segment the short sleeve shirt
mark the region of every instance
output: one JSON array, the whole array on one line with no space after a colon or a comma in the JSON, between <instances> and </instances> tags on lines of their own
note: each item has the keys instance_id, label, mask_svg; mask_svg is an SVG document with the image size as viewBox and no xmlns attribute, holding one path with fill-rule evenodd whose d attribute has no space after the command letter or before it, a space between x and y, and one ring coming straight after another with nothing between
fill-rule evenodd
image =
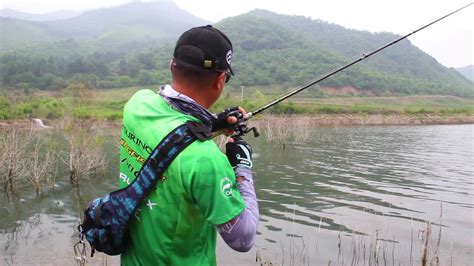
<instances>
[{"instance_id":1,"label":"short sleeve shirt","mask_svg":"<svg viewBox=\"0 0 474 266\"><path fill-rule=\"evenodd\" d=\"M121 257L122 265L216 265L216 232L215 226L231 220L243 211L245 207L243 200L238 190L234 172L226 157L212 140L204 141L197 140L179 154L164 173L163 179L141 204L129 228L130 245ZM190 120L199 121L195 118L181 113L174 109L158 94L150 90L141 90L134 94L125 106L120 146L120 187L124 187L134 180L143 164L158 143L173 129Z\"/></svg>"}]
</instances>

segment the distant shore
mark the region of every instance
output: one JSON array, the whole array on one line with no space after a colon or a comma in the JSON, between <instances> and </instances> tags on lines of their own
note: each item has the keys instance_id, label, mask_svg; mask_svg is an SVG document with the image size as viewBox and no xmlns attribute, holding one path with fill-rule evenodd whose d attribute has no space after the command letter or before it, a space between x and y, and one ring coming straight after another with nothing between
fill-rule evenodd
<instances>
[{"instance_id":1,"label":"distant shore","mask_svg":"<svg viewBox=\"0 0 474 266\"><path fill-rule=\"evenodd\" d=\"M298 120L308 126L365 126L388 125L435 125L458 124L474 124L474 115L470 114L451 114L447 115L431 114L307 114L299 114L297 115L265 115L259 116L249 122L252 124L259 125L267 120L276 121L289 119L293 121ZM85 122L95 123L99 127L121 127L121 119L112 120L100 119L80 119ZM0 120L0 127L11 127L24 128L29 127L30 123L26 118L21 120ZM43 119L44 124L56 128L61 128L61 119L51 120Z\"/></svg>"},{"instance_id":2,"label":"distant shore","mask_svg":"<svg viewBox=\"0 0 474 266\"><path fill-rule=\"evenodd\" d=\"M292 119L298 119L306 121L308 125L317 126L363 126L386 125L433 125L456 124L474 124L474 115L468 114L452 114L448 115L428 114L347 114L316 114L314 115L309 115L277 116L273 115L269 116L274 119L291 117ZM256 123L259 123L266 118L264 117L259 117Z\"/></svg>"}]
</instances>

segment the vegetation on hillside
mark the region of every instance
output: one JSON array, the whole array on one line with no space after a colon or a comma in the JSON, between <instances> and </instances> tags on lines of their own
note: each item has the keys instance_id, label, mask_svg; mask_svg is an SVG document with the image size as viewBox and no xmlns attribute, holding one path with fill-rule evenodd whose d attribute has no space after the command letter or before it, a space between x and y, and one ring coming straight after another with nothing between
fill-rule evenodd
<instances>
[{"instance_id":1,"label":"vegetation on hillside","mask_svg":"<svg viewBox=\"0 0 474 266\"><path fill-rule=\"evenodd\" d=\"M143 47L162 42L167 42L175 39L178 34L192 26L207 23L207 21L194 16L181 9L172 2L150 2L146 3L129 3L115 7L92 10L68 19L49 21L31 21L0 17L0 28L2 32L2 43L0 51L10 51L19 48L64 40L72 39L94 43L94 51L108 51L112 49L118 49L124 51L126 47Z\"/></svg>"},{"instance_id":2,"label":"vegetation on hillside","mask_svg":"<svg viewBox=\"0 0 474 266\"><path fill-rule=\"evenodd\" d=\"M52 92L29 92L17 91L0 94L0 120L25 120L30 115L51 120L67 117L86 119L97 119L113 121L121 119L124 105L134 92L140 89L148 89L157 90L157 86L133 87L120 89L94 90L85 84L71 84L64 90ZM452 96L404 96L402 97L379 97L295 98L285 101L269 109L266 113L291 115L296 114L339 114L370 115L374 114L387 115L423 115L428 114L446 116L462 114L463 115L474 115L474 99L463 98ZM268 92L283 91L278 88L263 88L247 87L242 95L240 89L227 88L223 95L211 110L218 112L230 106L243 106L249 111L253 111L274 99L276 95Z\"/></svg>"},{"instance_id":3,"label":"vegetation on hillside","mask_svg":"<svg viewBox=\"0 0 474 266\"><path fill-rule=\"evenodd\" d=\"M17 48L0 53L0 86L7 90L60 90L72 84L82 83L90 87L99 89L162 84L169 82L168 62L171 58L174 41L184 29L189 28L190 24L204 22L179 9L175 4L145 3L133 3L124 6L87 12L79 16L58 22L30 22L11 19L1 19L4 46L12 41ZM236 73L229 85L235 88L242 86L264 86L277 85L290 88L303 84L353 60L362 53L378 47L398 37L389 33L372 33L346 29L340 26L317 20L296 16L279 15L268 11L258 10L246 14L226 19L216 25L229 35L234 44L233 68ZM425 94L450 95L465 97L474 97L473 84L454 70L444 67L407 41L404 41L320 83L322 87L340 88L350 86L369 95L402 95ZM311 96L325 96L321 91L313 90ZM159 11L166 14L158 18L154 15Z\"/></svg>"}]
</instances>

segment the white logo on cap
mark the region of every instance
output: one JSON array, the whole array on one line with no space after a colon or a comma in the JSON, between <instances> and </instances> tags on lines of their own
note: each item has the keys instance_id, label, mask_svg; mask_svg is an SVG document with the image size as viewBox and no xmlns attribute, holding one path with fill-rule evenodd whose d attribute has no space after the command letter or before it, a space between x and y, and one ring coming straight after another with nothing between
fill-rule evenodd
<instances>
[{"instance_id":1,"label":"white logo on cap","mask_svg":"<svg viewBox=\"0 0 474 266\"><path fill-rule=\"evenodd\" d=\"M226 59L226 60L229 66L231 65L232 55L232 50L230 50L227 52Z\"/></svg>"}]
</instances>

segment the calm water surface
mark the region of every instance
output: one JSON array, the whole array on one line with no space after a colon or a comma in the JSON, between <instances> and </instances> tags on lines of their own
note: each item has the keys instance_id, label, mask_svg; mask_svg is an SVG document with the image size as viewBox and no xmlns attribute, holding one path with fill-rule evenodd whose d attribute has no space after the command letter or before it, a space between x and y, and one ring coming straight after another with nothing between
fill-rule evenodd
<instances>
[{"instance_id":1,"label":"calm water surface","mask_svg":"<svg viewBox=\"0 0 474 266\"><path fill-rule=\"evenodd\" d=\"M303 144L287 143L284 149L281 144L268 143L263 139L249 139L255 150L254 162L255 180L261 215L256 247L248 253L241 254L233 252L221 242L218 248L218 264L223 265L256 265L256 259L260 262L271 262L275 265L398 265L419 264L428 222L432 233L428 242L431 255L437 250L441 265L470 265L474 259L474 125L450 125L446 126L386 127L340 127L315 128L311 139ZM55 191L37 199L33 190L22 191L21 200L10 202L0 191L0 265L21 264L73 264L72 245L76 239L75 229L79 214L88 200L114 189L117 183L115 167L111 167L109 175L93 177L78 190L71 187L65 178L57 184ZM118 259L100 256L89 261L95 264L118 263Z\"/></svg>"}]
</instances>

